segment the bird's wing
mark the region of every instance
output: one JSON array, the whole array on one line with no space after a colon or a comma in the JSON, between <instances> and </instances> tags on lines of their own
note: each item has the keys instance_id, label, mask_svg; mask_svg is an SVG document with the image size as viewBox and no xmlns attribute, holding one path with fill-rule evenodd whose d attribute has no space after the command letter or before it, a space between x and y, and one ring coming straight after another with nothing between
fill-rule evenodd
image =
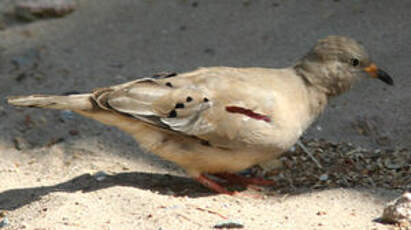
<instances>
[{"instance_id":1,"label":"bird's wing","mask_svg":"<svg viewBox=\"0 0 411 230\"><path fill-rule=\"evenodd\" d=\"M124 115L130 116L156 126L189 135L197 135L205 131L206 127L201 124L201 116L203 112L211 107L212 103L207 97L206 93L194 86L192 80L186 78L183 85L177 86L173 82L166 79L173 78L176 74L165 74L163 75L140 79L132 82L107 88L97 89L94 93L94 99L98 106L104 109L115 111Z\"/></svg>"}]
</instances>

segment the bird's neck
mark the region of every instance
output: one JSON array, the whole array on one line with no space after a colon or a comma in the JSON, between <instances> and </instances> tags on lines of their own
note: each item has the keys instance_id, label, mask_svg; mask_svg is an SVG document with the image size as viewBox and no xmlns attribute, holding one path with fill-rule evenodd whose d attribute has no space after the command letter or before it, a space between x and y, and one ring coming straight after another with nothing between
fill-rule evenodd
<instances>
[{"instance_id":1,"label":"bird's neck","mask_svg":"<svg viewBox=\"0 0 411 230\"><path fill-rule=\"evenodd\" d=\"M327 97L331 97L339 95L350 89L354 82L354 78L353 73L348 71L344 71L345 68L341 64L337 62L323 63L307 60L301 59L294 67L296 72L304 81L309 88L313 88L318 91L325 94Z\"/></svg>"}]
</instances>

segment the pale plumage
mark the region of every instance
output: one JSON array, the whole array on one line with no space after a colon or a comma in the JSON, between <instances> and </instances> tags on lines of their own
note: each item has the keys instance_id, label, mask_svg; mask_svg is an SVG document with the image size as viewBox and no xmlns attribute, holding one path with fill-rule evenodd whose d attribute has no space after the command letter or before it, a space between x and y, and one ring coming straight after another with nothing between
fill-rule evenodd
<instances>
[{"instance_id":1,"label":"pale plumage","mask_svg":"<svg viewBox=\"0 0 411 230\"><path fill-rule=\"evenodd\" d=\"M304 131L323 110L330 96L338 95L350 88L355 79L359 78L363 70L391 85L392 79L384 72L376 68L362 47L352 39L335 36L331 36L318 42L316 46L293 67L281 69L216 67L204 68L181 74L163 74L97 90L89 94L62 96L47 96L43 95L16 97L10 97L7 102L19 106L28 106L61 109L70 109L85 116L116 127L129 133L146 149L180 165L192 176L205 185L219 192L232 194L203 175L205 173L233 173L278 156L293 145Z\"/></svg>"}]
</instances>

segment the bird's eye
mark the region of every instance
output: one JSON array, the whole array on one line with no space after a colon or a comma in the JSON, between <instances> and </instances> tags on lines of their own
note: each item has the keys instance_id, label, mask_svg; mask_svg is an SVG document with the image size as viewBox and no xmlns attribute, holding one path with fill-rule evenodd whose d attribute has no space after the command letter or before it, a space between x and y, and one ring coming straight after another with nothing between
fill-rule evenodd
<instances>
[{"instance_id":1,"label":"bird's eye","mask_svg":"<svg viewBox=\"0 0 411 230\"><path fill-rule=\"evenodd\" d=\"M351 61L351 63L354 67L359 65L360 63L358 59L356 58L352 58Z\"/></svg>"}]
</instances>

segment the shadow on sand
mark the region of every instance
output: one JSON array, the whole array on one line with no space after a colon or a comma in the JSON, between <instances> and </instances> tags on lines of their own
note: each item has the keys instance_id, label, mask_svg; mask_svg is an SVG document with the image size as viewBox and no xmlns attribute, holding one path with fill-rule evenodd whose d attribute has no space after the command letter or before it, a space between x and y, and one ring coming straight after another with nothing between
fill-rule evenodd
<instances>
[{"instance_id":1,"label":"shadow on sand","mask_svg":"<svg viewBox=\"0 0 411 230\"><path fill-rule=\"evenodd\" d=\"M69 193L81 191L85 193L116 186L123 186L134 187L139 189L148 190L164 195L175 196L187 196L191 198L205 197L215 195L215 193L189 178L167 174L136 172L128 172L109 175L102 174L98 176L89 174L84 174L71 179L62 183L50 186L46 186L6 190L0 194L0 210L14 210L38 200L43 196L56 192L67 192ZM332 189L337 189L334 187L324 187L320 189L313 190L305 187L301 187L296 191L286 194L294 195ZM261 195L266 195L274 197L280 195L281 197L285 194L275 192L275 186L261 191ZM373 195L388 201L394 197L392 194L388 195L378 194L381 192L373 193ZM375 191L375 188L350 188L361 191L367 190ZM244 190L244 188L235 187L236 191Z\"/></svg>"},{"instance_id":2,"label":"shadow on sand","mask_svg":"<svg viewBox=\"0 0 411 230\"><path fill-rule=\"evenodd\" d=\"M41 199L41 197L54 192L75 192L79 191L86 192L90 192L115 186L128 186L160 193L166 195L200 197L213 195L214 193L201 185L188 178L166 174L161 174L137 172L130 172L126 173L120 173L112 175L104 175L104 179L98 180L95 175L85 174L79 176L58 184L50 186L46 186L8 190L0 193L0 210L14 210L37 200Z\"/></svg>"}]
</instances>

